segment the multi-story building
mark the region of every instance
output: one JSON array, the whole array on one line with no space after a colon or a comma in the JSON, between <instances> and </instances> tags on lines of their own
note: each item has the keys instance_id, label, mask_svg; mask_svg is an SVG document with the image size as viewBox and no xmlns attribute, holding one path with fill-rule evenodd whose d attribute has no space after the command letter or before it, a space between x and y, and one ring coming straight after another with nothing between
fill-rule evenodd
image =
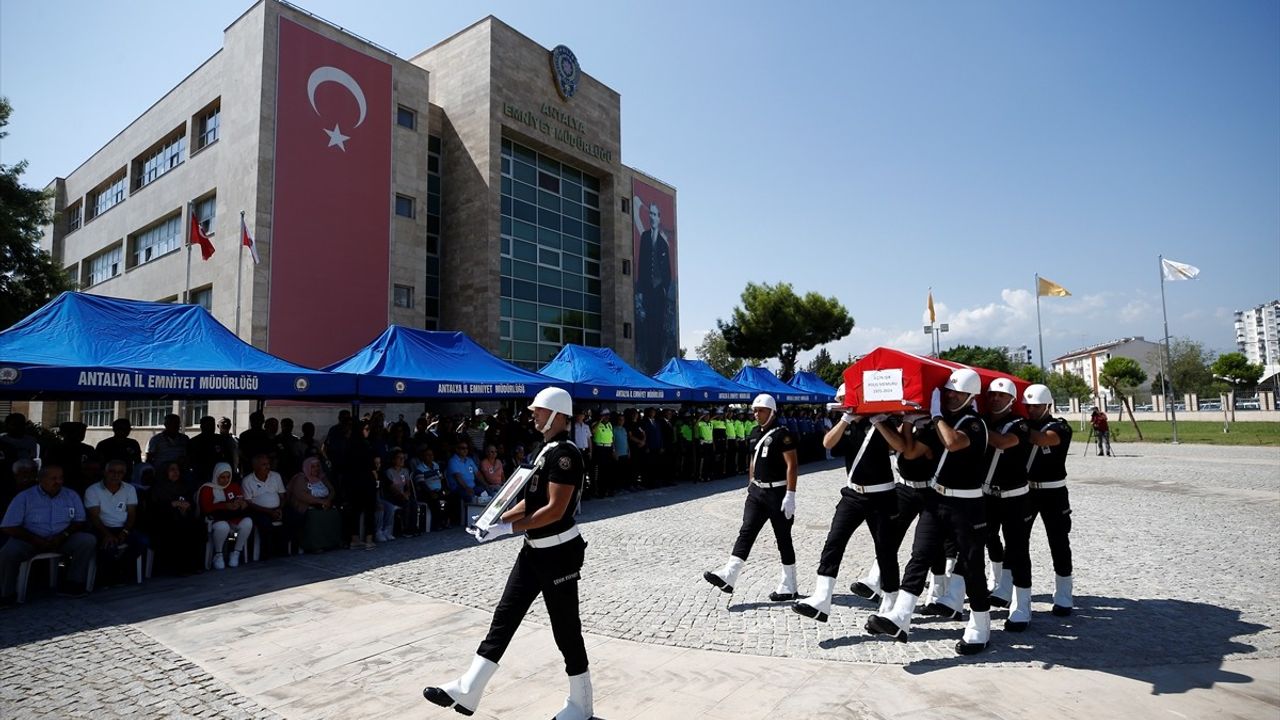
<instances>
[{"instance_id":1,"label":"multi-story building","mask_svg":"<svg viewBox=\"0 0 1280 720\"><path fill-rule=\"evenodd\" d=\"M137 299L199 303L248 342L286 359L317 367L342 359L378 335L389 324L464 331L499 356L535 370L568 343L607 346L650 373L677 351L678 314L675 188L622 163L620 94L583 70L568 47L548 49L490 15L408 60L280 0L260 0L224 30L223 47L71 173L50 183L56 217L41 243L87 292ZM184 249L193 215L211 238L216 251L208 261ZM241 250L241 217L261 260ZM82 416L85 408L59 407L58 417ZM188 419L208 410L194 405Z\"/></svg>"},{"instance_id":2,"label":"multi-story building","mask_svg":"<svg viewBox=\"0 0 1280 720\"><path fill-rule=\"evenodd\" d=\"M1117 357L1125 357L1135 360L1142 368L1149 378L1154 378L1160 372L1160 344L1146 341L1142 336L1118 339L1074 350L1052 360L1051 372L1062 372L1077 375L1090 384L1096 397L1110 398L1111 392L1101 385L1099 378L1103 367L1108 360Z\"/></svg>"},{"instance_id":3,"label":"multi-story building","mask_svg":"<svg viewBox=\"0 0 1280 720\"><path fill-rule=\"evenodd\" d=\"M999 349L1012 365L1017 366L1032 363L1033 355L1032 350L1025 345L1017 346L1001 346Z\"/></svg>"},{"instance_id":4,"label":"multi-story building","mask_svg":"<svg viewBox=\"0 0 1280 720\"><path fill-rule=\"evenodd\" d=\"M1234 323L1237 349L1252 363L1262 365L1264 369L1263 378L1270 378L1280 372L1280 300L1275 300L1247 310L1236 310Z\"/></svg>"}]
</instances>

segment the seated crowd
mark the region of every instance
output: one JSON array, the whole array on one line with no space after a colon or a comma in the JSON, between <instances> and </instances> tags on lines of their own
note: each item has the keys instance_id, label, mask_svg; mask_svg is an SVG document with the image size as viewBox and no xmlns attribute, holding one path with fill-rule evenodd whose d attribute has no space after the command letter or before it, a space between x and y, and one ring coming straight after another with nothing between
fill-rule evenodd
<instances>
[{"instance_id":1,"label":"seated crowd","mask_svg":"<svg viewBox=\"0 0 1280 720\"><path fill-rule=\"evenodd\" d=\"M357 420L347 409L321 439L309 421L295 435L293 419L250 414L249 428L235 436L229 418L202 417L197 435L184 434L178 415L167 415L163 430L147 440L145 453L126 418L114 420L111 436L93 446L84 442L87 427L75 421L61 424L55 440L42 447L22 414L8 415L0 443L0 605L14 602L18 565L40 553L57 552L69 557L63 594L83 594L92 564L98 586L132 581L139 558L153 559L156 573L184 574L238 567L248 554L270 556L292 551L323 551L341 547L371 548L399 537L464 525L467 513L489 500L521 465L535 461L543 440L528 411L476 411L470 416L421 415L412 429L402 416L390 423L379 410ZM750 414L722 408L680 411L650 407L613 413L607 408L577 412L570 433L589 463L589 498L668 485L681 480L696 482L745 473ZM825 457L819 441L831 422L822 411L792 411L781 417L802 439L802 462Z\"/></svg>"}]
</instances>

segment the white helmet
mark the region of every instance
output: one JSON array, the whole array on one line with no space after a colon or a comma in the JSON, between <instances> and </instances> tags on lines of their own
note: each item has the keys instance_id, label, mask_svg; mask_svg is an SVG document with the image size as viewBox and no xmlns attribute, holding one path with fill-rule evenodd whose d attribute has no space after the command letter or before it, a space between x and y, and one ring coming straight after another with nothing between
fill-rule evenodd
<instances>
[{"instance_id":1,"label":"white helmet","mask_svg":"<svg viewBox=\"0 0 1280 720\"><path fill-rule=\"evenodd\" d=\"M846 395L846 384L842 382L838 387L835 396L836 401L843 401Z\"/></svg>"},{"instance_id":2,"label":"white helmet","mask_svg":"<svg viewBox=\"0 0 1280 720\"><path fill-rule=\"evenodd\" d=\"M752 409L763 407L768 409L771 411L776 413L777 409L776 401L774 397L768 394L763 393L756 396L752 403Z\"/></svg>"},{"instance_id":3,"label":"white helmet","mask_svg":"<svg viewBox=\"0 0 1280 720\"><path fill-rule=\"evenodd\" d=\"M989 383L988 391L993 392L1002 393L1011 396L1016 399L1018 394L1015 385L1012 380L1005 378L996 378Z\"/></svg>"},{"instance_id":4,"label":"white helmet","mask_svg":"<svg viewBox=\"0 0 1280 720\"><path fill-rule=\"evenodd\" d=\"M549 387L539 392L528 407L532 409L539 408L550 410L553 414L560 413L570 418L573 414L573 402L569 394L566 390L556 387Z\"/></svg>"},{"instance_id":5,"label":"white helmet","mask_svg":"<svg viewBox=\"0 0 1280 720\"><path fill-rule=\"evenodd\" d=\"M1023 402L1028 405L1053 405L1053 400L1050 389L1045 384L1032 384L1023 392Z\"/></svg>"},{"instance_id":6,"label":"white helmet","mask_svg":"<svg viewBox=\"0 0 1280 720\"><path fill-rule=\"evenodd\" d=\"M973 370L968 368L961 368L953 371L949 378L943 386L943 388L971 395L976 395L980 393L982 385L981 380L977 373Z\"/></svg>"}]
</instances>

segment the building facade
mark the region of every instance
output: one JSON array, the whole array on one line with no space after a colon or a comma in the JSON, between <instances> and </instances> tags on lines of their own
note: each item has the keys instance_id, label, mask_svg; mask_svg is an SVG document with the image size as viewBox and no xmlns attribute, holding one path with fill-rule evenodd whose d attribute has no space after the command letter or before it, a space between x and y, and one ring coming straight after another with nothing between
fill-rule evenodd
<instances>
[{"instance_id":1,"label":"building facade","mask_svg":"<svg viewBox=\"0 0 1280 720\"><path fill-rule=\"evenodd\" d=\"M1236 310L1234 324L1237 349L1252 363L1262 365L1264 369L1263 378L1270 378L1280 372L1280 300L1275 300L1247 310Z\"/></svg>"},{"instance_id":2,"label":"building facade","mask_svg":"<svg viewBox=\"0 0 1280 720\"><path fill-rule=\"evenodd\" d=\"M1073 374L1083 379L1091 385L1095 397L1110 398L1111 394L1099 381L1102 369L1107 361L1116 357L1123 357L1135 360L1142 368L1149 378L1154 378L1160 371L1160 357L1161 345L1147 341L1140 336L1115 340L1078 349L1054 359L1051 365L1051 371Z\"/></svg>"},{"instance_id":3,"label":"building facade","mask_svg":"<svg viewBox=\"0 0 1280 720\"><path fill-rule=\"evenodd\" d=\"M501 357L536 370L568 343L610 347L648 373L678 351L676 188L622 164L620 94L584 71L565 46L547 49L490 15L408 60L280 0L261 0L225 29L222 48L72 173L51 183L56 218L41 243L89 293L146 300L199 303L243 339L280 357L317 368L342 359L380 334L388 324L463 331ZM207 261L185 249L192 216L210 236L216 252ZM241 213L246 231L255 240L260 263L241 247ZM86 409L64 404L54 415L76 420Z\"/></svg>"}]
</instances>

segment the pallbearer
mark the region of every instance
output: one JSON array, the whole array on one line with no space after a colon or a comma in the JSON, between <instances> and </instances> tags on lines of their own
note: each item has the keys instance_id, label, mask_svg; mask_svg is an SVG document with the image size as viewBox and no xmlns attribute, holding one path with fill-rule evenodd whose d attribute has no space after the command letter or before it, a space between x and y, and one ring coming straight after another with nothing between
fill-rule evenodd
<instances>
[{"instance_id":1,"label":"pallbearer","mask_svg":"<svg viewBox=\"0 0 1280 720\"><path fill-rule=\"evenodd\" d=\"M778 588L768 597L773 602L797 599L794 551L791 532L794 517L798 468L797 439L789 429L777 422L777 406L774 397L761 393L753 401L752 408L757 424L749 439L751 454L748 470L749 482L742 524L730 558L724 566L713 572L704 572L704 579L724 592L731 594L755 541L766 521L772 525L782 561L782 578Z\"/></svg>"},{"instance_id":2,"label":"pallbearer","mask_svg":"<svg viewBox=\"0 0 1280 720\"><path fill-rule=\"evenodd\" d=\"M582 491L584 475L584 458L569 438L568 425L572 415L572 400L565 390L553 387L539 392L530 406L536 426L546 439L520 501L502 515L500 521L476 533L481 542L517 532L527 533L493 616L490 630L478 649L471 666L463 676L440 687L427 687L423 692L425 698L438 705L453 708L463 715L471 715L477 709L483 692L526 613L538 595L542 594L555 641L563 656L569 680L569 697L555 717L559 720L586 720L593 715L593 695L579 613L578 582L587 543L583 540L574 518Z\"/></svg>"},{"instance_id":3,"label":"pallbearer","mask_svg":"<svg viewBox=\"0 0 1280 720\"><path fill-rule=\"evenodd\" d=\"M985 399L985 419L988 429L987 469L982 491L986 495L987 529L987 546L995 581L990 593L990 604L997 607L1011 606L1004 628L1008 631L1020 632L1026 629L1030 619L1031 573L1029 542L1031 516L1025 467L1032 451L1027 421L1011 412L1018 395L1014 382L1006 378L997 378L990 383Z\"/></svg>"},{"instance_id":4,"label":"pallbearer","mask_svg":"<svg viewBox=\"0 0 1280 720\"><path fill-rule=\"evenodd\" d=\"M1038 515L1043 519L1055 573L1055 589L1052 612L1058 616L1069 616L1073 608L1072 558L1069 537L1071 526L1071 512L1066 481L1065 462L1072 436L1072 429L1065 419L1052 416L1053 400L1050 390L1044 385L1036 384L1027 388L1023 395L1030 417L1030 442L1037 447L1029 459L1027 469L1032 520Z\"/></svg>"}]
</instances>

